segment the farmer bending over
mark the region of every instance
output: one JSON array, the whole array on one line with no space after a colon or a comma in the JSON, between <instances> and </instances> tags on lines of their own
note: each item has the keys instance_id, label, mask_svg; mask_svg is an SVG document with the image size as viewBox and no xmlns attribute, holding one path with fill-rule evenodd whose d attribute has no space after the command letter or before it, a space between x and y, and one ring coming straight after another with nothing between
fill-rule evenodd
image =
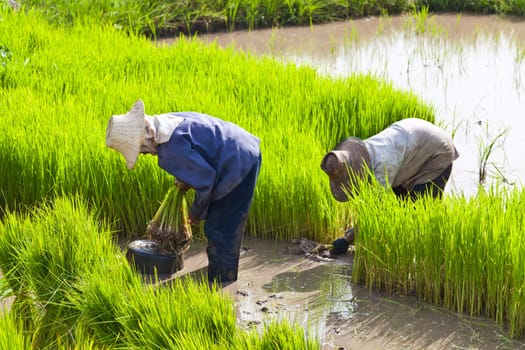
<instances>
[{"instance_id":1,"label":"farmer bending over","mask_svg":"<svg viewBox=\"0 0 525 350\"><path fill-rule=\"evenodd\" d=\"M425 120L414 118L409 118L394 123L376 135L364 140L354 137L348 138L336 145L334 149L326 154L321 163L321 168L329 177L331 191L336 200L343 202L348 201L347 194L353 196L358 193L357 188L353 185L352 176L366 181L371 173L379 183L386 187L391 187L397 197L415 199L426 193L435 198L441 198L452 169L452 164L459 156L451 137L440 128ZM343 254L354 241L354 229L350 228L345 232L345 236L334 241L332 253Z\"/></svg>"},{"instance_id":2,"label":"farmer bending over","mask_svg":"<svg viewBox=\"0 0 525 350\"><path fill-rule=\"evenodd\" d=\"M234 124L208 115L194 112L174 112L151 116L145 115L143 102L139 99L127 114L111 116L107 129L106 142L107 146L119 151L125 158L128 169L132 169L140 153L158 155L158 165L176 178L176 183L182 190L195 189L195 199L189 210L189 220L191 224L196 224L205 219L204 230L207 237L208 281L229 282L237 280L241 243L261 164L260 139Z\"/></svg>"}]
</instances>

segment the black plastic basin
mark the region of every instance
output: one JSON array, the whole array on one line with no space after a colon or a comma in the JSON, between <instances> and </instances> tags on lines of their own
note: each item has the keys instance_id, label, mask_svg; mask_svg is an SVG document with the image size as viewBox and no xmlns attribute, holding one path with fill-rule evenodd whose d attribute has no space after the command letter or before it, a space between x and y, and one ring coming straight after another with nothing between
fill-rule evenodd
<instances>
[{"instance_id":1,"label":"black plastic basin","mask_svg":"<svg viewBox=\"0 0 525 350\"><path fill-rule=\"evenodd\" d=\"M130 242L127 249L126 256L130 264L141 273L147 275L154 275L156 270L157 275L172 274L183 269L184 264L183 253L177 254L167 254L160 251L160 248L158 243L152 240L141 239Z\"/></svg>"}]
</instances>

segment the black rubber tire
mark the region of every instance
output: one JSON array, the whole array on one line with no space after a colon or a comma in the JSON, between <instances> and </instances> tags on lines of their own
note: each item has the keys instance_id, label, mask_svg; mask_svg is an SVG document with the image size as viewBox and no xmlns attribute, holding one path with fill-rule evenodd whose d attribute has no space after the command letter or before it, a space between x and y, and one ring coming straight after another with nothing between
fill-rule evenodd
<instances>
[{"instance_id":1,"label":"black rubber tire","mask_svg":"<svg viewBox=\"0 0 525 350\"><path fill-rule=\"evenodd\" d=\"M183 269L184 265L183 254L165 254L160 252L158 243L152 240L141 239L130 242L126 253L127 258L132 267L142 274L149 275L154 275L156 270L157 275L172 274Z\"/></svg>"}]
</instances>

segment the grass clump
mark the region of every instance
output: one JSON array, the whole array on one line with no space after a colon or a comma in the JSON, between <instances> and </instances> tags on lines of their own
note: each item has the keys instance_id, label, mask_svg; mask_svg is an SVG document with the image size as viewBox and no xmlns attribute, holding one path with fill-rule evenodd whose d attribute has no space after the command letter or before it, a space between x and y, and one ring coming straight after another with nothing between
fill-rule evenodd
<instances>
[{"instance_id":1,"label":"grass clump","mask_svg":"<svg viewBox=\"0 0 525 350\"><path fill-rule=\"evenodd\" d=\"M108 349L244 349L247 342L261 344L260 349L285 348L289 344L302 348L316 342L305 340L303 331L288 325L275 326L289 331L290 341L281 337L268 344L263 339L274 339L275 335L260 334L262 340L237 327L233 301L224 294L210 288L207 282L190 279L176 280L171 284L144 283L140 275L134 273L120 250L113 242L111 231L91 213L80 198L61 197L24 215L8 214L0 225L0 269L3 275L3 290L10 291L15 300L0 318L0 322L12 333L2 341L16 349L30 348L47 349L101 348Z\"/></svg>"},{"instance_id":2,"label":"grass clump","mask_svg":"<svg viewBox=\"0 0 525 350\"><path fill-rule=\"evenodd\" d=\"M233 0L227 1L205 0L171 2L146 0L122 1L99 0L90 2L77 0L73 1L57 0L44 2L36 0L21 0L27 8L34 8L41 12L51 23L68 26L85 20L96 19L99 23L112 25L131 33L144 33L152 36L183 33L190 35L214 31L242 29L253 29L278 26L301 25L309 25L347 19L352 17L378 15L387 12L393 14L402 12L407 6L407 0L383 1L372 0L367 2L357 1L323 0Z\"/></svg>"},{"instance_id":3,"label":"grass clump","mask_svg":"<svg viewBox=\"0 0 525 350\"><path fill-rule=\"evenodd\" d=\"M178 186L174 186L168 190L154 217L149 223L146 230L147 235L153 240L159 243L159 247L162 251L176 253L184 253L190 246L192 238L192 229L189 223L189 217L188 206L185 194Z\"/></svg>"},{"instance_id":4,"label":"grass clump","mask_svg":"<svg viewBox=\"0 0 525 350\"><path fill-rule=\"evenodd\" d=\"M298 25L310 25L370 16L380 16L401 14L407 11L425 8L435 12L470 12L482 14L525 15L524 0L473 0L469 1L457 0L391 0L387 1L377 0L362 1L358 0L343 1L339 0L241 0L218 1L212 0L180 1L163 1L145 0L121 1L99 0L95 1L67 0L40 1L36 0L19 0L26 8L37 9L53 24L68 26L81 22L95 19L98 23L112 25L127 32L146 34L152 36L170 35L184 33L188 35L218 31L244 29L252 30L261 28Z\"/></svg>"},{"instance_id":5,"label":"grass clump","mask_svg":"<svg viewBox=\"0 0 525 350\"><path fill-rule=\"evenodd\" d=\"M390 83L378 81L369 76L334 79L319 75L314 69L287 64L192 40L181 39L170 46L158 46L139 36L128 36L112 28L89 24L78 25L68 29L51 27L38 13L0 12L0 45L7 47L12 55L0 72L4 77L0 86L0 124L6 132L0 135L0 162L3 168L0 178L0 210L20 210L63 194L79 195L126 237L142 236L174 178L158 167L155 157L141 156L133 171L127 171L121 157L105 147L105 130L109 116L127 110L136 99L143 98L148 114L190 110L204 112L235 123L259 137L264 160L247 226L247 234L264 237L289 238L303 236L320 241L327 241L340 234L348 224L349 208L333 204L327 178L318 165L324 154L343 137L353 135L366 137L378 132L396 120L413 116L433 120L433 110L412 94L394 89ZM202 237L202 233L195 228L194 238Z\"/></svg>"},{"instance_id":6,"label":"grass clump","mask_svg":"<svg viewBox=\"0 0 525 350\"><path fill-rule=\"evenodd\" d=\"M27 350L31 349L31 345L29 339L21 330L21 322L13 314L2 311L0 314L0 348L5 349L14 349Z\"/></svg>"},{"instance_id":7,"label":"grass clump","mask_svg":"<svg viewBox=\"0 0 525 350\"><path fill-rule=\"evenodd\" d=\"M69 300L70 296L76 294L83 279L93 274L108 275L110 271L117 269L126 261L117 257L121 255L111 243L111 233L107 231L98 231L99 225L98 221L85 213L85 209L79 200L58 200L51 204L45 204L26 215L19 217L9 213L0 226L0 269L15 298L11 310L24 326L24 332L31 333L31 345L38 348L47 346L73 344L72 336L80 314L78 308Z\"/></svg>"},{"instance_id":8,"label":"grass clump","mask_svg":"<svg viewBox=\"0 0 525 350\"><path fill-rule=\"evenodd\" d=\"M454 311L475 316L486 316L507 327L510 336L521 336L525 333L524 313L525 297L521 291L525 282L525 240L520 229L525 223L525 216L520 209L524 204L524 191L516 190L506 193L480 191L476 197L468 198L450 195L441 201L426 197L416 202L400 202L392 193L378 188L364 190L359 199L353 201L359 230L356 239L356 258L354 262L353 277L354 282L361 282L372 288L380 288L390 293L415 294L426 301L444 306Z\"/></svg>"}]
</instances>

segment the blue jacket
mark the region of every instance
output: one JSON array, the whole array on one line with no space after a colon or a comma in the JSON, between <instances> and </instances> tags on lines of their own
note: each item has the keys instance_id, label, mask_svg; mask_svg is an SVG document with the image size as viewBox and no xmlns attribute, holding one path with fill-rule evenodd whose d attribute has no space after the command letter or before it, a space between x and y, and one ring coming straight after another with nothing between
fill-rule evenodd
<instances>
[{"instance_id":1,"label":"blue jacket","mask_svg":"<svg viewBox=\"0 0 525 350\"><path fill-rule=\"evenodd\" d=\"M195 189L195 199L190 209L190 216L205 220L210 202L222 198L240 184L258 160L260 155L260 139L235 124L204 114L193 112L175 112L174 114L185 119L177 126L168 142L157 145L158 165L177 179L189 185Z\"/></svg>"}]
</instances>

